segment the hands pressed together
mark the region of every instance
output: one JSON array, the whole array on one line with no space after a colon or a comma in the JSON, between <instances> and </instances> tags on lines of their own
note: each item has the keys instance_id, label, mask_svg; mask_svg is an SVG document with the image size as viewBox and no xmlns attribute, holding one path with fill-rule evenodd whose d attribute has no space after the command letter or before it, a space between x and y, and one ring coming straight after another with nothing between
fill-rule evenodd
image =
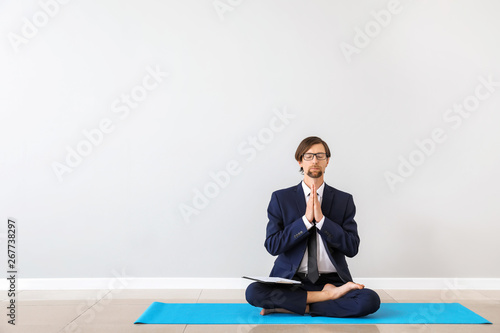
<instances>
[{"instance_id":1,"label":"hands pressed together","mask_svg":"<svg viewBox=\"0 0 500 333\"><path fill-rule=\"evenodd\" d=\"M307 202L305 217L311 223L313 223L313 221L318 222L323 218L323 215L321 209L321 205L318 198L317 193L317 189L315 184L313 184L311 189L311 193Z\"/></svg>"}]
</instances>

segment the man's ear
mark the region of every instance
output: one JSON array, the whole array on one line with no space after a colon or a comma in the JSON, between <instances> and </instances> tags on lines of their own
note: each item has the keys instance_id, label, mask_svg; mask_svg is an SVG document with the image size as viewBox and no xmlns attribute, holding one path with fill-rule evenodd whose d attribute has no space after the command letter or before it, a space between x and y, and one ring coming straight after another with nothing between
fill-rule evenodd
<instances>
[{"instance_id":1,"label":"man's ear","mask_svg":"<svg viewBox=\"0 0 500 333\"><path fill-rule=\"evenodd\" d=\"M330 160L330 156L328 159L327 157L327 162L325 168L328 166Z\"/></svg>"},{"instance_id":2,"label":"man's ear","mask_svg":"<svg viewBox=\"0 0 500 333\"><path fill-rule=\"evenodd\" d=\"M300 169L300 171L303 175L304 171L302 164L302 161L297 161L299 165Z\"/></svg>"}]
</instances>

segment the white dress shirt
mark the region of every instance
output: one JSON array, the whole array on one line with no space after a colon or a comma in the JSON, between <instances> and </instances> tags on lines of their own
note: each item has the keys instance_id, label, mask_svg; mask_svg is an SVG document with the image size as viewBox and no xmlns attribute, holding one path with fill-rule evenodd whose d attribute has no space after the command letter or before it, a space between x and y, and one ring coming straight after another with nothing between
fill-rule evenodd
<instances>
[{"instance_id":1,"label":"white dress shirt","mask_svg":"<svg viewBox=\"0 0 500 333\"><path fill-rule=\"evenodd\" d=\"M318 270L320 274L336 272L336 270L329 258L326 249L318 231L316 234L318 247L317 248L318 252L317 256ZM298 270L298 272L303 273L307 273L308 255L308 250L306 246L305 253ZM306 205L309 198L311 191L309 187L302 180L303 193L304 191ZM323 196L324 188L324 182L317 190L318 199L321 205ZM304 214L302 219L305 225L308 230L313 226L307 219ZM321 230L325 220L324 215L320 222L316 221L316 228Z\"/></svg>"}]
</instances>

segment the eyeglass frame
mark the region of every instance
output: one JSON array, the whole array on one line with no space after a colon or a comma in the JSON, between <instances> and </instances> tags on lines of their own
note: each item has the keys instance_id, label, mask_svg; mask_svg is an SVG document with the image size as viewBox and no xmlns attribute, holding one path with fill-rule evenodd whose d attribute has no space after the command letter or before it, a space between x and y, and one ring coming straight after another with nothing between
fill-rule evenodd
<instances>
[{"instance_id":1,"label":"eyeglass frame","mask_svg":"<svg viewBox=\"0 0 500 333\"><path fill-rule=\"evenodd\" d=\"M316 157L317 160L326 160L328 157L326 152L321 152L319 153L304 153L302 156L303 160L308 161L312 161ZM307 155L311 155L311 157L310 159L306 159L305 155L307 154ZM319 158L318 154L324 154L324 158Z\"/></svg>"}]
</instances>

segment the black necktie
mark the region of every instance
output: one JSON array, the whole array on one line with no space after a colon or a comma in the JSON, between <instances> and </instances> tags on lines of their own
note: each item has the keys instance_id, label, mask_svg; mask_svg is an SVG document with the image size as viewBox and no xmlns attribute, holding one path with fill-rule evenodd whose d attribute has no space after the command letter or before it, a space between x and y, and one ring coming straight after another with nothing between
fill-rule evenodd
<instances>
[{"instance_id":1,"label":"black necktie","mask_svg":"<svg viewBox=\"0 0 500 333\"><path fill-rule=\"evenodd\" d=\"M317 261L317 230L316 226L314 226L308 230L310 234L308 240L308 259L307 276L310 281L314 283L318 280L319 276Z\"/></svg>"}]
</instances>

